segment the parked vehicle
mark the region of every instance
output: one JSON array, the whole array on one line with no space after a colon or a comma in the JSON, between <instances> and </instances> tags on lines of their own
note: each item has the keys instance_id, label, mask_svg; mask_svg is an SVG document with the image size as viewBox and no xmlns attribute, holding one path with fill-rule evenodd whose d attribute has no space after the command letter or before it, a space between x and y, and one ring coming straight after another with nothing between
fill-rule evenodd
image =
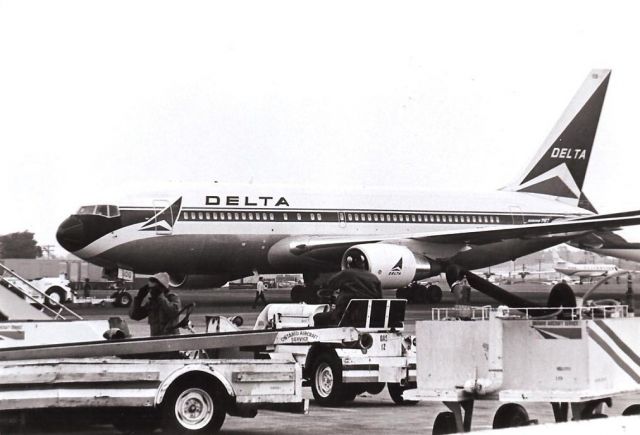
<instances>
[{"instance_id":1,"label":"parked vehicle","mask_svg":"<svg viewBox=\"0 0 640 435\"><path fill-rule=\"evenodd\" d=\"M64 304L69 302L73 302L75 295L74 291L70 287L70 282L66 278L60 277L46 277L29 281L30 284L38 290L38 292L15 277L5 276L1 278L5 284L9 284L8 288L15 287L21 292L27 294L32 298L31 303L45 304L53 309L61 303ZM50 298L45 301L42 293L46 294Z\"/></svg>"}]
</instances>

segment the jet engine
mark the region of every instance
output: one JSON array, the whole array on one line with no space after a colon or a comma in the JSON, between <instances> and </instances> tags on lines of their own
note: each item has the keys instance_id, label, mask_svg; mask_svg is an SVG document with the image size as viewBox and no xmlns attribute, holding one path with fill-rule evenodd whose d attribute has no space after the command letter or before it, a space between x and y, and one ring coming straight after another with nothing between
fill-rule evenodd
<instances>
[{"instance_id":1,"label":"jet engine","mask_svg":"<svg viewBox=\"0 0 640 435\"><path fill-rule=\"evenodd\" d=\"M170 276L170 286L175 288L188 289L200 289L221 287L230 280L229 275L203 275L199 274L195 275L179 274L172 273Z\"/></svg>"},{"instance_id":2,"label":"jet engine","mask_svg":"<svg viewBox=\"0 0 640 435\"><path fill-rule=\"evenodd\" d=\"M390 289L404 287L414 281L423 279L437 274L437 265L427 258L414 253L405 246L392 244L376 243L356 245L346 250L342 258L342 269L351 268L357 268L369 271L376 275L381 282L383 288Z\"/></svg>"}]
</instances>

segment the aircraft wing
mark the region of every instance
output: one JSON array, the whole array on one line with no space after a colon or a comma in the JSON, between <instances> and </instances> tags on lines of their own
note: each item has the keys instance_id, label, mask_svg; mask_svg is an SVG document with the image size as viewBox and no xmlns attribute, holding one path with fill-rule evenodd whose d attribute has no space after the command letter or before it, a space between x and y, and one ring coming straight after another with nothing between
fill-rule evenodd
<instances>
[{"instance_id":1,"label":"aircraft wing","mask_svg":"<svg viewBox=\"0 0 640 435\"><path fill-rule=\"evenodd\" d=\"M289 243L289 250L293 253L299 255L323 249L347 248L353 245L366 243L393 242L412 240L441 244L454 244L477 245L487 244L512 239L525 239L555 237L576 237L596 231L612 231L622 227L640 224L640 210L634 212L618 213L611 215L593 215L588 218L561 220L545 223L502 226L497 228L485 227L470 229L452 230L391 235L333 236L302 237L292 239Z\"/></svg>"}]
</instances>

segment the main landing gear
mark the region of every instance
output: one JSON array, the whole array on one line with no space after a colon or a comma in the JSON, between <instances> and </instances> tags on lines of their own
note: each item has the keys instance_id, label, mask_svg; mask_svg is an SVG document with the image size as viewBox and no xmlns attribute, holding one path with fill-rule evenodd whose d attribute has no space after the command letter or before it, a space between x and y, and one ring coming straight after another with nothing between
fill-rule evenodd
<instances>
[{"instance_id":1,"label":"main landing gear","mask_svg":"<svg viewBox=\"0 0 640 435\"><path fill-rule=\"evenodd\" d=\"M470 286L503 304L512 308L529 307L534 307L538 305L504 289L473 273L453 265L447 268L446 275L447 281L450 286L465 275ZM576 307L577 303L575 295L573 291L569 285L565 283L557 283L550 291L546 307Z\"/></svg>"},{"instance_id":2,"label":"main landing gear","mask_svg":"<svg viewBox=\"0 0 640 435\"><path fill-rule=\"evenodd\" d=\"M291 301L295 303L299 303L303 302L309 304L313 304L320 303L320 299L317 294L318 289L314 286L300 285L295 285L291 290Z\"/></svg>"},{"instance_id":3,"label":"main landing gear","mask_svg":"<svg viewBox=\"0 0 640 435\"><path fill-rule=\"evenodd\" d=\"M437 285L429 283L424 285L417 282L413 282L408 286L400 288L396 291L396 298L401 299L407 299L408 303L419 304L430 304L439 303L442 299L442 289Z\"/></svg>"}]
</instances>

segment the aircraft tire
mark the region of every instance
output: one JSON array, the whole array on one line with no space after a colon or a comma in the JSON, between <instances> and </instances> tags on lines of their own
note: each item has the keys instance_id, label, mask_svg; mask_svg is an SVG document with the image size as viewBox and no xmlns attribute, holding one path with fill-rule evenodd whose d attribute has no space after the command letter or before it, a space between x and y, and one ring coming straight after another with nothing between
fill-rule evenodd
<instances>
[{"instance_id":1,"label":"aircraft tire","mask_svg":"<svg viewBox=\"0 0 640 435\"><path fill-rule=\"evenodd\" d=\"M418 284L411 287L410 288L413 297L412 298L415 303L420 304L425 304L429 302L428 288L422 284Z\"/></svg>"},{"instance_id":2,"label":"aircraft tire","mask_svg":"<svg viewBox=\"0 0 640 435\"><path fill-rule=\"evenodd\" d=\"M565 283L561 282L553 286L549 294L547 306L550 307L576 307L577 303L575 295L573 291L569 285Z\"/></svg>"},{"instance_id":3,"label":"aircraft tire","mask_svg":"<svg viewBox=\"0 0 640 435\"><path fill-rule=\"evenodd\" d=\"M116 300L118 304L119 307L128 307L132 305L133 299L131 295L127 292L122 292L116 296Z\"/></svg>"},{"instance_id":4,"label":"aircraft tire","mask_svg":"<svg viewBox=\"0 0 640 435\"><path fill-rule=\"evenodd\" d=\"M305 298L305 287L301 285L294 285L296 286L292 287L290 295L292 302L297 303L303 302Z\"/></svg>"},{"instance_id":5,"label":"aircraft tire","mask_svg":"<svg viewBox=\"0 0 640 435\"><path fill-rule=\"evenodd\" d=\"M401 287L396 290L396 298L399 299L407 299L409 303L411 301L410 294L410 288L408 287Z\"/></svg>"},{"instance_id":6,"label":"aircraft tire","mask_svg":"<svg viewBox=\"0 0 640 435\"><path fill-rule=\"evenodd\" d=\"M429 303L437 303L441 302L443 294L442 290L439 286L434 284L427 287L427 299Z\"/></svg>"}]
</instances>

